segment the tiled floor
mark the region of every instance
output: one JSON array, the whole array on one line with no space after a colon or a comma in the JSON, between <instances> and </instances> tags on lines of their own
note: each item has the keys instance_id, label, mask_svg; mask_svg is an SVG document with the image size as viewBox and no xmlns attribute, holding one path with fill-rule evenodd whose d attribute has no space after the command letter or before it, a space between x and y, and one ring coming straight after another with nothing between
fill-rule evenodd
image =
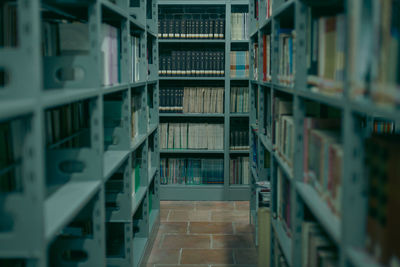
<instances>
[{"instance_id":1,"label":"tiled floor","mask_svg":"<svg viewBox=\"0 0 400 267\"><path fill-rule=\"evenodd\" d=\"M254 245L252 232L253 228L249 223L249 202L235 202L163 201L161 204L161 224L152 250L147 263L147 267L172 267L176 266L185 267L221 267L230 266L234 267L255 266L257 263L257 253Z\"/></svg>"}]
</instances>

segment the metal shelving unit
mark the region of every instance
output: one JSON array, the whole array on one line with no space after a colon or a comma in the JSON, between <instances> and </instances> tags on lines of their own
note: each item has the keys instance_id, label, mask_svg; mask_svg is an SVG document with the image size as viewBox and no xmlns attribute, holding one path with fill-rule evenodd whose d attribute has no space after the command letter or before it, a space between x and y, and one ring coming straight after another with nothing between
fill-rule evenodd
<instances>
[{"instance_id":1,"label":"metal shelving unit","mask_svg":"<svg viewBox=\"0 0 400 267\"><path fill-rule=\"evenodd\" d=\"M153 0L142 0L138 1L118 0L63 1L59 0L12 0L7 2L16 5L18 30L16 47L0 47L0 70L8 74L6 83L0 85L0 123L10 124L19 121L23 122L25 132L12 134L17 138L23 152L15 168L21 169L22 191L1 192L0 209L0 266L25 266L34 267L57 266L139 266L146 250L152 244L148 242L157 231L159 219L159 189L158 102L158 47L156 35L157 29L157 2ZM76 21L88 24L89 30L90 49L89 54L46 57L42 55L41 31L45 19ZM80 119L88 121L89 128L70 135L53 144L45 143L47 137L46 126L50 123L45 116L50 110L82 101L88 107L89 117ZM102 86L101 22L118 25L121 49L119 61L120 83L110 86ZM138 122L142 130L138 137L131 141L131 90L138 90L143 101L142 115ZM130 82L133 73L130 36L134 32L141 36L141 81ZM120 109L118 119L121 123L110 131L105 124L105 116L116 111L106 109L110 96L118 98ZM84 71L84 77L80 80L61 81L54 78L61 67L72 69L79 65ZM132 159L140 155L140 165L149 167L142 168L140 180L143 186L135 194L132 182L133 168ZM62 148L63 144L82 134L87 134L90 143L88 147ZM108 230L121 229L122 239L109 239ZM149 65L146 61L146 47L154 52ZM121 247L121 253L117 255L110 253L116 243ZM152 108L147 107L148 94L153 94ZM110 134L113 139L112 144L106 142ZM4 219L12 223L10 228L6 225ZM135 223L136 217L140 217L139 224ZM117 208L109 206L111 200ZM48 184L54 180L59 184Z\"/></svg>"},{"instance_id":2,"label":"metal shelving unit","mask_svg":"<svg viewBox=\"0 0 400 267\"><path fill-rule=\"evenodd\" d=\"M203 118L224 119L224 150L191 150L185 149L173 150L166 149L159 151L163 155L167 155L171 157L177 156L202 157L206 158L223 154L224 162L224 184L218 185L181 185L177 184L169 185L161 185L161 199L166 200L248 200L250 192L248 185L230 185L229 180L229 168L231 156L249 155L249 150L230 150L229 137L230 139L230 122L231 118L249 118L249 114L234 113L230 113L230 95L231 81L235 81L248 83L249 78L230 78L230 52L233 45L239 45L248 47L249 40L231 40L231 11L233 6L242 6L248 9L249 1L231 1L227 0L219 1L206 1L208 0L194 1L189 0L183 1L159 0L159 7L176 6L184 7L197 6L222 6L225 10L225 35L224 39L195 40L185 39L159 39L159 50L161 51L163 45L168 45L176 43L181 43L188 47L192 44L200 43L213 48L213 44L218 45L224 44L225 56L225 77L160 77L159 79L163 81L219 81L223 82L225 90L224 103L224 113L220 114L186 114L160 113L159 116L164 120L168 118L175 120L177 119L194 118L198 119Z\"/></svg>"},{"instance_id":3,"label":"metal shelving unit","mask_svg":"<svg viewBox=\"0 0 400 267\"><path fill-rule=\"evenodd\" d=\"M253 181L270 180L274 191L277 181L277 167L288 176L291 190L291 228L286 230L279 218L272 211L271 240L271 266L274 266L274 256L273 241L277 240L288 265L293 266L302 266L302 223L305 219L306 210L321 227L338 251L340 266L381 266L365 250L367 211L367 195L365 191L367 184L364 171L364 140L371 135L373 129L361 128L361 122L370 121L375 118L386 119L399 123L400 113L397 107L382 107L368 99L356 99L351 96L351 85L348 64L350 60L349 49L345 51L346 62L345 66L346 80L343 87L343 93L338 96L312 91L307 87L307 38L308 8L314 8L319 12L324 9L332 9L329 15L333 14L336 10L345 14L347 23L352 22L348 17L355 16L362 25L362 19L372 19L368 17L358 17L362 11L358 10L369 1L362 0L352 1L335 1L287 0L273 0L272 16L266 19L266 0L250 1L251 20L249 29L251 42L259 41L258 63L262 62L262 35L266 33L271 34L272 44L272 82L263 82L262 71L262 64L258 64L258 80L250 80L250 132L251 144L256 143L258 148L258 162L254 167L250 164ZM341 115L341 130L343 154L341 185L342 189L340 198L341 206L341 216L336 215L314 187L303 180L303 123L306 112L305 101L311 101L338 110ZM294 152L293 166L289 167L279 155L273 141L263 131L265 125L264 102L267 92L272 99L275 95L284 95L291 99L293 104ZM293 20L293 28L296 32L295 49L295 84L293 88L277 84L277 77L279 61L278 38L277 32L282 22L287 27L285 20ZM257 202L253 196L251 202L251 214L253 223L257 222ZM270 170L263 167L263 153L271 153ZM272 192L271 209L276 208L277 192ZM255 16L255 2L258 2L259 17ZM346 39L349 35L350 27L346 24ZM250 57L250 78L252 76L252 57ZM256 188L253 182L251 189L255 195Z\"/></svg>"}]
</instances>

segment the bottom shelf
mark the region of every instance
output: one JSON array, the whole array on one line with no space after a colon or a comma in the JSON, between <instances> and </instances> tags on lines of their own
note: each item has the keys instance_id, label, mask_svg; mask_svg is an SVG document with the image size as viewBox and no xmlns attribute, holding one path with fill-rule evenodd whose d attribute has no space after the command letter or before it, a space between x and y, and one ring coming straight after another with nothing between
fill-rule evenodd
<instances>
[{"instance_id":1,"label":"bottom shelf","mask_svg":"<svg viewBox=\"0 0 400 267\"><path fill-rule=\"evenodd\" d=\"M153 230L153 228L159 216L159 210L153 210L150 212L149 219L149 232L150 234Z\"/></svg>"}]
</instances>

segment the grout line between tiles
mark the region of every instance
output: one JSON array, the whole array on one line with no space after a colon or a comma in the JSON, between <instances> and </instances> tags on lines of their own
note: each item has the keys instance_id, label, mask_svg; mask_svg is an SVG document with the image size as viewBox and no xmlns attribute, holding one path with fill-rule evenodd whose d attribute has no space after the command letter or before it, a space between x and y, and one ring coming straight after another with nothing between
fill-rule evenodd
<instances>
[{"instance_id":1,"label":"grout line between tiles","mask_svg":"<svg viewBox=\"0 0 400 267\"><path fill-rule=\"evenodd\" d=\"M190 221L188 221L187 224L187 229L186 233L189 234L190 234Z\"/></svg>"},{"instance_id":2,"label":"grout line between tiles","mask_svg":"<svg viewBox=\"0 0 400 267\"><path fill-rule=\"evenodd\" d=\"M213 249L213 236L211 233L210 237L211 241L210 244L210 248Z\"/></svg>"}]
</instances>

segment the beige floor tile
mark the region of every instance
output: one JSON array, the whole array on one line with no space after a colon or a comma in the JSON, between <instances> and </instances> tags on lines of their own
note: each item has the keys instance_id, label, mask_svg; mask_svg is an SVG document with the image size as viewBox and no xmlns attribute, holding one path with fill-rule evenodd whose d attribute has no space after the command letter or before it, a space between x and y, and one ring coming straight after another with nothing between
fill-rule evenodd
<instances>
[{"instance_id":1,"label":"beige floor tile","mask_svg":"<svg viewBox=\"0 0 400 267\"><path fill-rule=\"evenodd\" d=\"M166 209L161 209L160 212L160 221L163 222L167 221L168 215L170 210Z\"/></svg>"},{"instance_id":2,"label":"beige floor tile","mask_svg":"<svg viewBox=\"0 0 400 267\"><path fill-rule=\"evenodd\" d=\"M148 264L154 264L158 263L169 264L178 264L179 262L180 253L180 249L163 249L153 248L153 249L149 257Z\"/></svg>"},{"instance_id":3,"label":"beige floor tile","mask_svg":"<svg viewBox=\"0 0 400 267\"><path fill-rule=\"evenodd\" d=\"M160 205L161 209L178 210L194 210L195 208L195 203L197 202L191 201L164 201L160 203Z\"/></svg>"},{"instance_id":4,"label":"beige floor tile","mask_svg":"<svg viewBox=\"0 0 400 267\"><path fill-rule=\"evenodd\" d=\"M238 210L244 210L249 211L250 206L250 202L248 201L238 201L234 202L235 204L235 209Z\"/></svg>"},{"instance_id":5,"label":"beige floor tile","mask_svg":"<svg viewBox=\"0 0 400 267\"><path fill-rule=\"evenodd\" d=\"M165 234L160 248L167 249L189 248L210 248L211 242L210 236L208 235L192 235L172 234Z\"/></svg>"},{"instance_id":6,"label":"beige floor tile","mask_svg":"<svg viewBox=\"0 0 400 267\"><path fill-rule=\"evenodd\" d=\"M179 265L167 264L156 264L155 267L209 267L209 265L203 264L204 265L192 264L183 264Z\"/></svg>"},{"instance_id":7,"label":"beige floor tile","mask_svg":"<svg viewBox=\"0 0 400 267\"><path fill-rule=\"evenodd\" d=\"M213 235L212 238L212 247L215 248L253 248L254 246L253 240L251 234L246 234L248 235Z\"/></svg>"},{"instance_id":8,"label":"beige floor tile","mask_svg":"<svg viewBox=\"0 0 400 267\"><path fill-rule=\"evenodd\" d=\"M196 221L210 221L211 216L211 212L209 211L205 211L185 210L171 210L168 219L169 222L186 222L191 221L189 222Z\"/></svg>"},{"instance_id":9,"label":"beige floor tile","mask_svg":"<svg viewBox=\"0 0 400 267\"><path fill-rule=\"evenodd\" d=\"M236 207L234 207L234 202L224 201L197 201L196 204L196 209L199 210L232 210Z\"/></svg>"},{"instance_id":10,"label":"beige floor tile","mask_svg":"<svg viewBox=\"0 0 400 267\"><path fill-rule=\"evenodd\" d=\"M161 224L160 222L159 232L166 233L185 233L187 232L188 222L162 222Z\"/></svg>"},{"instance_id":11,"label":"beige floor tile","mask_svg":"<svg viewBox=\"0 0 400 267\"><path fill-rule=\"evenodd\" d=\"M232 223L226 222L191 222L189 226L189 233L194 234L233 234L233 230Z\"/></svg>"},{"instance_id":12,"label":"beige floor tile","mask_svg":"<svg viewBox=\"0 0 400 267\"><path fill-rule=\"evenodd\" d=\"M234 264L233 257L233 251L230 249L182 249L181 264Z\"/></svg>"},{"instance_id":13,"label":"beige floor tile","mask_svg":"<svg viewBox=\"0 0 400 267\"><path fill-rule=\"evenodd\" d=\"M212 211L211 221L216 222L249 222L249 212L247 211Z\"/></svg>"}]
</instances>

